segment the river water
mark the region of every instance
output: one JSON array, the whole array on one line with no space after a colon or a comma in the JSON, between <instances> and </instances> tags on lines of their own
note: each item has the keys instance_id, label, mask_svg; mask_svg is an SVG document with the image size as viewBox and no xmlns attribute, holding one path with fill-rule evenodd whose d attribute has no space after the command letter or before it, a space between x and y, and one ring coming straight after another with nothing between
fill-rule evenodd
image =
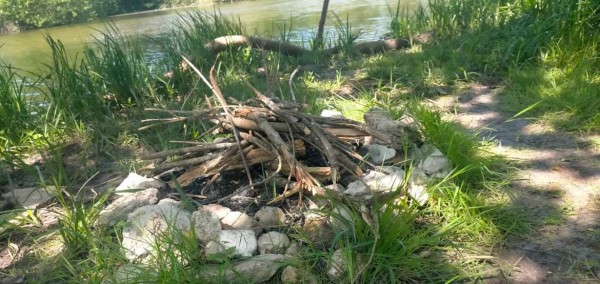
<instances>
[{"instance_id":1,"label":"river water","mask_svg":"<svg viewBox=\"0 0 600 284\"><path fill-rule=\"evenodd\" d=\"M152 37L168 36L174 24L182 14L199 10L210 11L220 11L224 16L240 20L249 34L278 35L281 26L291 27L291 41L304 42L313 37L316 32L322 6L322 0L253 0L198 7L157 11L115 16L105 20L24 32L10 35L0 36L0 59L16 67L31 71L41 71L49 61L50 50L44 39L45 34L62 41L66 49L73 57L82 50L84 44L91 41L105 30L108 23L112 22L124 36L133 36L142 35ZM390 14L399 3L394 0L331 0L325 33L333 36L335 28L334 21L335 15L344 21L348 20L353 30L362 32L360 40L377 40L388 31L391 19ZM415 8L421 0L401 0L400 6L410 10Z\"/></svg>"}]
</instances>

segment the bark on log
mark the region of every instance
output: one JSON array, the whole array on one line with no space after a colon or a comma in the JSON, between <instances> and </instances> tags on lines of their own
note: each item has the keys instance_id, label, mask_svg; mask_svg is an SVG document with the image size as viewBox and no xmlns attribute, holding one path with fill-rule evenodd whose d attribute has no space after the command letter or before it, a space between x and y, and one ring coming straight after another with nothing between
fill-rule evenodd
<instances>
[{"instance_id":1,"label":"bark on log","mask_svg":"<svg viewBox=\"0 0 600 284\"><path fill-rule=\"evenodd\" d=\"M249 45L253 47L272 51L276 51L287 55L298 56L307 51L300 47L294 45L272 40L262 38L239 35L231 35L229 36L225 36L219 37L204 45L205 48L215 53L218 53L232 46L245 46Z\"/></svg>"},{"instance_id":2,"label":"bark on log","mask_svg":"<svg viewBox=\"0 0 600 284\"><path fill-rule=\"evenodd\" d=\"M297 56L310 52L310 50L291 44L263 38L239 35L232 35L219 37L203 45L206 49L216 53L223 51L229 47L240 46L251 46L253 47L271 51L279 52L286 55ZM370 54L384 52L399 49L409 48L411 44L409 40L405 38L398 38L394 39L359 43L353 46L358 53L365 54ZM332 55L338 53L342 50L340 47L335 47L324 50L325 53Z\"/></svg>"}]
</instances>

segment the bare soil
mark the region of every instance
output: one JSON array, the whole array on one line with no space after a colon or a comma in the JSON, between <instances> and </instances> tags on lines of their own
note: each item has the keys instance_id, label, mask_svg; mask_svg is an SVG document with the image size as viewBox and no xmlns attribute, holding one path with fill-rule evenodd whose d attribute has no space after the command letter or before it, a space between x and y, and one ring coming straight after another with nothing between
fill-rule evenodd
<instances>
[{"instance_id":1,"label":"bare soil","mask_svg":"<svg viewBox=\"0 0 600 284\"><path fill-rule=\"evenodd\" d=\"M476 131L484 139L494 138L498 142L493 151L504 156L510 165L516 167L518 173L510 182L510 193L514 196L513 207L528 216L535 226L529 236L512 236L494 249L492 262L502 273L487 281L491 283L600 283L600 149L591 142L593 136L563 133L538 120L525 118L527 114L511 120L511 115L500 111L502 89L479 85L472 85L458 95L442 97L434 101L435 105L446 112L446 117L459 123L469 130Z\"/></svg>"}]
</instances>

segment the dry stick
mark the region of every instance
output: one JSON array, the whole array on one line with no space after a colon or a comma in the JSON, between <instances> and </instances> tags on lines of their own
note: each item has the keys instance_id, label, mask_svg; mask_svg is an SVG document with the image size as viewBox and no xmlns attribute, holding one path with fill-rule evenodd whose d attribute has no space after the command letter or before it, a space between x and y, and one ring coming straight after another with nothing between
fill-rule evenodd
<instances>
[{"instance_id":1,"label":"dry stick","mask_svg":"<svg viewBox=\"0 0 600 284\"><path fill-rule=\"evenodd\" d=\"M142 123L149 122L154 122L158 121L158 123L153 124L140 127L138 130L142 131L150 128L167 124L177 122L181 122L186 121L192 119L192 117L181 117L176 114L191 114L195 117L200 117L205 116L210 117L210 112L185 111L173 110L168 110L153 108L145 108L144 111L164 112L168 113L176 117L171 118L147 119L141 121Z\"/></svg>"},{"instance_id":2,"label":"dry stick","mask_svg":"<svg viewBox=\"0 0 600 284\"><path fill-rule=\"evenodd\" d=\"M325 155L326 155L329 161L328 161L331 167L332 175L332 180L333 184L337 184L337 175L339 164L336 155L332 146L323 130L321 128L317 127L315 121L311 119L306 115L303 120L305 125L309 128L314 135L318 138L323 146L325 151ZM308 121L308 123L305 122Z\"/></svg>"},{"instance_id":3,"label":"dry stick","mask_svg":"<svg viewBox=\"0 0 600 284\"><path fill-rule=\"evenodd\" d=\"M257 98L271 109L271 110L276 111L280 110L279 106L269 98L264 95L250 84L250 83L246 81L246 85L252 90ZM290 117L289 118L288 113L283 113L283 115L278 115L282 118L287 121L284 124L286 129L290 135L293 142L294 140L293 131L290 123L296 124L298 122L296 118ZM291 167L287 178L288 182L285 187L282 195L285 196L288 190L288 185L289 185L294 172L295 171L291 170L296 168L296 159L293 159ZM292 150L292 156L296 158L295 147ZM279 132L285 132L279 129L275 129ZM300 202L303 197L300 197ZM291 85L291 79L290 82Z\"/></svg>"},{"instance_id":4,"label":"dry stick","mask_svg":"<svg viewBox=\"0 0 600 284\"><path fill-rule=\"evenodd\" d=\"M363 219L371 229L374 235L374 242L370 252L369 258L367 262L358 272L355 276L352 283L357 283L360 277L372 262L374 256L378 241L380 240L379 226L378 221L377 212L373 212L372 207L369 213L373 213L369 215L368 208L366 213L361 206L360 211Z\"/></svg>"},{"instance_id":5,"label":"dry stick","mask_svg":"<svg viewBox=\"0 0 600 284\"><path fill-rule=\"evenodd\" d=\"M226 143L203 143L199 145L190 147L186 147L174 149L167 150L159 152L149 154L139 157L143 160L150 160L165 157L176 155L181 155L194 152L199 152L206 151L223 149L227 148L236 144L237 143L230 143L224 142Z\"/></svg>"},{"instance_id":6,"label":"dry stick","mask_svg":"<svg viewBox=\"0 0 600 284\"><path fill-rule=\"evenodd\" d=\"M350 137L360 137L369 136L370 134L366 132L361 131L351 128L334 128L324 127L324 131L331 134L335 136L339 136L340 135ZM250 130L260 131L261 130L255 122L251 120L239 117L233 117L233 121L235 126L239 128ZM273 128L279 132L286 132L288 131L286 123L280 122L269 122ZM229 124L229 122L224 119L220 119L220 122ZM376 137L379 138L379 136Z\"/></svg>"},{"instance_id":7,"label":"dry stick","mask_svg":"<svg viewBox=\"0 0 600 284\"><path fill-rule=\"evenodd\" d=\"M391 139L389 134L383 133L372 129L368 127L364 124L359 122L343 118L327 118L316 116L311 116L312 119L321 124L329 125L334 127L349 128L355 129L359 131L364 132L384 142L391 143Z\"/></svg>"},{"instance_id":8,"label":"dry stick","mask_svg":"<svg viewBox=\"0 0 600 284\"><path fill-rule=\"evenodd\" d=\"M303 184L309 188L316 186L320 186L320 183L304 170L301 165L296 165L294 163L295 157L293 157L286 143L282 139L277 131L273 129L266 119L258 114L254 113L249 114L249 118L255 120L269 139L274 144L277 149L277 151L290 166L292 170L296 179L299 183L298 187L292 190L293 193L300 191L300 185ZM281 200L281 198L279 197L268 203L271 204L277 200ZM296 168L292 168L294 164Z\"/></svg>"},{"instance_id":9,"label":"dry stick","mask_svg":"<svg viewBox=\"0 0 600 284\"><path fill-rule=\"evenodd\" d=\"M292 83L295 76L300 69L301 68L301 64L300 66L299 64L291 74L290 77L288 84L289 82L289 87L292 99L295 104L296 102L296 100L293 88L293 84Z\"/></svg>"},{"instance_id":10,"label":"dry stick","mask_svg":"<svg viewBox=\"0 0 600 284\"><path fill-rule=\"evenodd\" d=\"M154 127L168 124L176 122L180 122L189 120L191 118L187 117L182 117L184 118L168 119L159 119L155 121L161 121L159 122L154 124L143 126L137 129L140 131L146 130ZM141 122L149 122L149 120L144 120Z\"/></svg>"},{"instance_id":11,"label":"dry stick","mask_svg":"<svg viewBox=\"0 0 600 284\"><path fill-rule=\"evenodd\" d=\"M171 114L185 114L198 115L199 113L198 111L193 111L175 110L170 110L155 108L144 108L145 111L165 112L167 112ZM201 115L202 114L210 114L210 112L200 112Z\"/></svg>"},{"instance_id":12,"label":"dry stick","mask_svg":"<svg viewBox=\"0 0 600 284\"><path fill-rule=\"evenodd\" d=\"M175 162L164 163L156 166L150 170L155 173L160 172L176 167L183 167L194 166L213 159L219 156L220 154L221 153L211 154L200 157L183 160Z\"/></svg>"},{"instance_id":13,"label":"dry stick","mask_svg":"<svg viewBox=\"0 0 600 284\"><path fill-rule=\"evenodd\" d=\"M227 103L224 98L221 91L216 82L214 75L214 63L210 70L210 75L211 83L209 83L196 66L191 63L185 56L182 56L183 60L198 74L205 83L212 91L217 98L221 105L232 126L234 137L238 146L239 154L245 167L246 172L249 182L250 188L254 189L253 183L250 171L243 153L243 150L240 142L239 133L237 129L233 123L233 116L227 107Z\"/></svg>"},{"instance_id":14,"label":"dry stick","mask_svg":"<svg viewBox=\"0 0 600 284\"><path fill-rule=\"evenodd\" d=\"M220 173L216 173L218 174L213 175L209 182L201 189L200 194L203 195L204 195L204 191L209 187L214 184L215 181L219 178L221 174Z\"/></svg>"}]
</instances>

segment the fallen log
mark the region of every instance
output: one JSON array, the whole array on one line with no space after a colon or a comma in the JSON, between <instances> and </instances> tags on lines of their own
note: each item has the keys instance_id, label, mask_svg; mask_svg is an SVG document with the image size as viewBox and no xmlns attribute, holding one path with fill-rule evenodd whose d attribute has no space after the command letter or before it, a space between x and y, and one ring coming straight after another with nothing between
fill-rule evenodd
<instances>
[{"instance_id":1,"label":"fallen log","mask_svg":"<svg viewBox=\"0 0 600 284\"><path fill-rule=\"evenodd\" d=\"M223 51L230 47L249 46L260 49L272 51L291 56L300 56L312 51L292 44L258 37L239 35L230 35L216 38L204 45L204 48L214 53L218 53ZM409 48L411 44L410 40L405 38L392 39L359 43L354 45L352 49L361 54L371 54L400 49ZM333 55L342 51L341 47L338 46L324 50L324 54Z\"/></svg>"},{"instance_id":2,"label":"fallen log","mask_svg":"<svg viewBox=\"0 0 600 284\"><path fill-rule=\"evenodd\" d=\"M294 45L273 40L249 36L237 35L231 35L229 36L225 36L219 37L204 45L206 49L216 53L223 51L230 47L243 46L249 46L266 50L279 52L283 54L295 56L299 56L308 51L308 50Z\"/></svg>"}]
</instances>

